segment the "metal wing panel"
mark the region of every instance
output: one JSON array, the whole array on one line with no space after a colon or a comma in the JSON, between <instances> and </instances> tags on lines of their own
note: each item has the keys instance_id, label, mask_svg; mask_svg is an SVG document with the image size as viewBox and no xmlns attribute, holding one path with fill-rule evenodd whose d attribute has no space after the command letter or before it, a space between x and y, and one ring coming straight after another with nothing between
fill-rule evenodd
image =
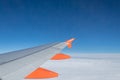
<instances>
[{"instance_id":1,"label":"metal wing panel","mask_svg":"<svg viewBox=\"0 0 120 80\"><path fill-rule=\"evenodd\" d=\"M18 59L15 60L5 64L1 65L0 66L0 78L3 80L20 80L24 79L25 76L37 68L46 61L48 60L57 53L58 53L67 45L63 42L61 43L55 44L51 46L46 48L43 50L41 50L25 57Z\"/></svg>"},{"instance_id":2,"label":"metal wing panel","mask_svg":"<svg viewBox=\"0 0 120 80\"><path fill-rule=\"evenodd\" d=\"M53 43L45 45L44 45L31 48L21 50L10 52L3 54L0 55L0 65L14 60L21 58L25 56L27 56L34 53L42 50L50 47L56 44L59 44L57 43Z\"/></svg>"}]
</instances>

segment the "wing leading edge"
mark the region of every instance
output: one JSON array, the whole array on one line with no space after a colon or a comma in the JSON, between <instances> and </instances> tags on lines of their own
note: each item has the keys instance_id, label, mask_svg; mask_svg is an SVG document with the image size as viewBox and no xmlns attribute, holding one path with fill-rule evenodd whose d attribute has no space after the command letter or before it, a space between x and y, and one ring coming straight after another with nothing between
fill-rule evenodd
<instances>
[{"instance_id":1,"label":"wing leading edge","mask_svg":"<svg viewBox=\"0 0 120 80\"><path fill-rule=\"evenodd\" d=\"M56 54L61 52L61 50L67 46L70 48L71 46L71 44L74 39L71 39L65 42L55 43L45 45L32 48L16 51L0 55L0 80L23 80L25 76L26 76L37 68L42 64L53 57Z\"/></svg>"}]
</instances>

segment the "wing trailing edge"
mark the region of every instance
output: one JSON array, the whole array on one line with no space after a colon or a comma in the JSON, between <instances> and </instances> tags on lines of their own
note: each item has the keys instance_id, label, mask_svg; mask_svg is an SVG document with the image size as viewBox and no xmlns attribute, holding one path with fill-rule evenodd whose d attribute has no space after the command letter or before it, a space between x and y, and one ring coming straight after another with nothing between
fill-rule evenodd
<instances>
[{"instance_id":1,"label":"wing trailing edge","mask_svg":"<svg viewBox=\"0 0 120 80\"><path fill-rule=\"evenodd\" d=\"M37 69L27 76L26 75L25 79L38 79L51 78L58 77L58 73L45 69L40 67L40 68Z\"/></svg>"},{"instance_id":2,"label":"wing trailing edge","mask_svg":"<svg viewBox=\"0 0 120 80\"><path fill-rule=\"evenodd\" d=\"M59 53L57 54L50 59L53 60L59 60L70 59L71 57L71 56L61 53Z\"/></svg>"}]
</instances>

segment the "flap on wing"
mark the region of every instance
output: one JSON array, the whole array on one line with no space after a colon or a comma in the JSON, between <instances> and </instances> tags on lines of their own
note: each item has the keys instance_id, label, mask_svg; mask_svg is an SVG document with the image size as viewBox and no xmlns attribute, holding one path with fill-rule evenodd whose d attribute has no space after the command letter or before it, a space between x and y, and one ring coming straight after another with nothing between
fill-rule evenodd
<instances>
[{"instance_id":1,"label":"flap on wing","mask_svg":"<svg viewBox=\"0 0 120 80\"><path fill-rule=\"evenodd\" d=\"M51 71L43 68L39 68L37 69L27 76L24 78L29 79L38 79L51 78L58 77L58 73Z\"/></svg>"},{"instance_id":2,"label":"flap on wing","mask_svg":"<svg viewBox=\"0 0 120 80\"><path fill-rule=\"evenodd\" d=\"M72 58L70 56L65 54L59 53L57 54L50 59L53 60L62 60Z\"/></svg>"}]
</instances>

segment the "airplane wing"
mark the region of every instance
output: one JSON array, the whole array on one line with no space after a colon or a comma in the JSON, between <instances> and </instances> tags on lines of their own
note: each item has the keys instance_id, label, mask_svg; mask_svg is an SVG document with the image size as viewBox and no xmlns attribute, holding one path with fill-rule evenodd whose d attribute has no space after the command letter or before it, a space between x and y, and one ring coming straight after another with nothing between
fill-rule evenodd
<instances>
[{"instance_id":1,"label":"airplane wing","mask_svg":"<svg viewBox=\"0 0 120 80\"><path fill-rule=\"evenodd\" d=\"M67 45L70 49L72 47L71 44L74 39L74 38L71 39L65 42L55 43L53 43L45 45L35 47L21 50L10 52L4 54L0 54L0 80L24 80L26 76L35 70L37 69L35 68L39 68L40 64L41 65L48 60L49 60L58 53L60 53L62 49L66 47Z\"/></svg>"}]
</instances>

